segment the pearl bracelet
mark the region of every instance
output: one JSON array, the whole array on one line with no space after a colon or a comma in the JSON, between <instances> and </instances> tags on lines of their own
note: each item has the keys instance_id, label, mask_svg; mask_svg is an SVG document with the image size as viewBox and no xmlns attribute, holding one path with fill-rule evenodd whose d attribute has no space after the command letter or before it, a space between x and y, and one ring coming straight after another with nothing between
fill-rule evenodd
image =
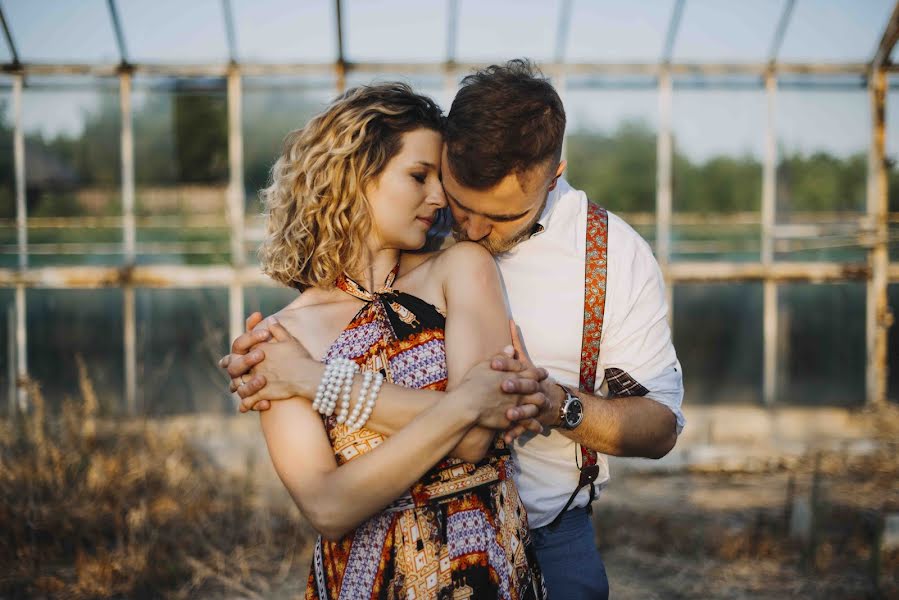
<instances>
[{"instance_id":1,"label":"pearl bracelet","mask_svg":"<svg viewBox=\"0 0 899 600\"><path fill-rule=\"evenodd\" d=\"M354 374L358 371L358 366L354 361L344 358L335 358L326 367L312 404L313 409L326 416L332 415L339 399L341 400L341 413L345 414L349 407L349 396L351 392Z\"/></svg>"},{"instance_id":2,"label":"pearl bracelet","mask_svg":"<svg viewBox=\"0 0 899 600\"><path fill-rule=\"evenodd\" d=\"M384 376L380 373L364 372L362 385L357 403L350 417L347 421L347 426L353 433L362 428L369 418L373 410L377 398L384 380ZM366 399L366 392L368 392L368 396Z\"/></svg>"}]
</instances>

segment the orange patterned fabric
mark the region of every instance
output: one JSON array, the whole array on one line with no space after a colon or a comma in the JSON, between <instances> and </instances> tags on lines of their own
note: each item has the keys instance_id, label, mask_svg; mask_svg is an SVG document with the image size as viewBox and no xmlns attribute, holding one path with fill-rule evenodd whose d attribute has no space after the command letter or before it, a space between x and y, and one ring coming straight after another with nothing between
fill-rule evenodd
<instances>
[{"instance_id":1,"label":"orange patterned fabric","mask_svg":"<svg viewBox=\"0 0 899 600\"><path fill-rule=\"evenodd\" d=\"M545 589L530 536L526 514L513 481L510 452L499 439L487 457L476 465L449 456L432 468L402 496L338 541L317 540L305 596L307 600L359 600L501 598L512 600L545 600ZM329 349L324 360L341 357L353 360L364 370L381 372L388 382L412 388L444 391L448 382L444 341L445 316L434 306L414 296L392 289L396 268L382 288L373 294L345 276L336 283L340 289L366 303ZM331 415L324 423L339 466L377 449L386 437L365 427L353 432Z\"/></svg>"}]
</instances>

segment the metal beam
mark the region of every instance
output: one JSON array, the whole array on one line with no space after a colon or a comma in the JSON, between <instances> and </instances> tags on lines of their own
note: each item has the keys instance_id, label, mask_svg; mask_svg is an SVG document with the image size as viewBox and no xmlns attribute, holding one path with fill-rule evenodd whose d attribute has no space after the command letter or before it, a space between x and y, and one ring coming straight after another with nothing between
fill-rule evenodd
<instances>
[{"instance_id":1,"label":"metal beam","mask_svg":"<svg viewBox=\"0 0 899 600\"><path fill-rule=\"evenodd\" d=\"M885 27L876 51L871 61L870 66L872 72L879 70L885 65L889 63L889 58L894 46L899 38L899 1L897 1Z\"/></svg>"},{"instance_id":2,"label":"metal beam","mask_svg":"<svg viewBox=\"0 0 899 600\"><path fill-rule=\"evenodd\" d=\"M2 9L2 5L0 5L0 21L9 50L13 60L12 64L9 66L15 69L21 64L18 52L5 15Z\"/></svg>"},{"instance_id":3,"label":"metal beam","mask_svg":"<svg viewBox=\"0 0 899 600\"><path fill-rule=\"evenodd\" d=\"M776 282L805 282L816 283L865 280L870 276L870 269L865 264L829 263L777 262L767 266L761 263L703 262L678 262L669 264L669 275L672 280L679 283L728 282L754 282L770 280Z\"/></svg>"},{"instance_id":4,"label":"metal beam","mask_svg":"<svg viewBox=\"0 0 899 600\"><path fill-rule=\"evenodd\" d=\"M685 3L685 0L676 0L672 12L669 22L661 60L661 64L669 64L671 59L678 32L681 19Z\"/></svg>"},{"instance_id":5,"label":"metal beam","mask_svg":"<svg viewBox=\"0 0 899 600\"><path fill-rule=\"evenodd\" d=\"M232 64L236 64L238 60L236 31L231 2L230 0L222 0L222 10L227 44L229 55L229 59Z\"/></svg>"},{"instance_id":6,"label":"metal beam","mask_svg":"<svg viewBox=\"0 0 899 600\"><path fill-rule=\"evenodd\" d=\"M448 0L447 11L447 36L446 61L447 65L451 65L455 63L457 50L458 34L458 25L459 13L458 0Z\"/></svg>"},{"instance_id":7,"label":"metal beam","mask_svg":"<svg viewBox=\"0 0 899 600\"><path fill-rule=\"evenodd\" d=\"M672 187L673 136L672 131L672 104L673 100L672 81L670 73L664 71L659 78L658 87L658 102L659 120L657 137L656 162L657 166L656 179L656 256L663 273L670 261L671 249Z\"/></svg>"},{"instance_id":8,"label":"metal beam","mask_svg":"<svg viewBox=\"0 0 899 600\"><path fill-rule=\"evenodd\" d=\"M262 273L256 265L235 269L228 265L191 266L181 265L140 265L133 268L88 266L36 267L23 272L16 269L0 269L0 289L17 287L59 289L89 289L121 287L128 284L143 288L226 288L237 282L244 286L280 286ZM871 269L867 264L818 262L777 262L770 265L758 263L696 261L670 262L668 275L671 281L678 283L701 282L759 282L769 279L779 282L806 282L815 283L849 281L863 281L871 277ZM899 283L899 264L893 263L888 270L890 283Z\"/></svg>"},{"instance_id":9,"label":"metal beam","mask_svg":"<svg viewBox=\"0 0 899 600\"><path fill-rule=\"evenodd\" d=\"M656 237L655 254L666 282L666 296L669 326L673 328L673 284L669 267L671 256L671 227L673 196L672 164L673 160L672 108L673 100L672 76L669 71L663 70L659 76L658 85L659 129L657 134L656 181Z\"/></svg>"},{"instance_id":10,"label":"metal beam","mask_svg":"<svg viewBox=\"0 0 899 600\"><path fill-rule=\"evenodd\" d=\"M128 55L123 30L115 2L115 0L107 0L108 9L119 52L122 65L129 64Z\"/></svg>"},{"instance_id":11,"label":"metal beam","mask_svg":"<svg viewBox=\"0 0 899 600\"><path fill-rule=\"evenodd\" d=\"M777 157L776 130L776 101L777 79L772 71L765 76L765 84L767 107L761 207L761 250L760 257L762 264L769 268L773 265L776 210L776 179ZM774 280L768 279L763 282L763 400L766 405L772 405L775 401L778 380L777 365L778 307L777 298L777 286Z\"/></svg>"},{"instance_id":12,"label":"metal beam","mask_svg":"<svg viewBox=\"0 0 899 600\"><path fill-rule=\"evenodd\" d=\"M132 105L132 75L124 70L119 74L120 92L120 108L121 128L120 137L123 247L124 262L127 267L132 267L136 262L135 186L133 122ZM133 285L127 284L123 288L123 327L125 408L128 415L137 415L136 350L136 324L135 291Z\"/></svg>"},{"instance_id":13,"label":"metal beam","mask_svg":"<svg viewBox=\"0 0 899 600\"><path fill-rule=\"evenodd\" d=\"M867 284L866 303L866 345L867 351L866 396L869 406L886 402L888 334L892 319L888 303L889 234L887 214L888 206L887 170L885 144L886 116L886 73L880 68L872 73L870 88L872 127L868 164L867 198L866 205L870 225L871 237L868 255L868 266L872 274Z\"/></svg>"},{"instance_id":14,"label":"metal beam","mask_svg":"<svg viewBox=\"0 0 899 600\"><path fill-rule=\"evenodd\" d=\"M231 264L237 272L246 265L246 253L244 241L245 218L245 199L243 165L242 93L240 72L236 67L228 74L228 148L229 162L228 211L231 228L230 232L231 244ZM244 305L243 288L239 280L234 279L229 287L229 328L231 341L244 332Z\"/></svg>"},{"instance_id":15,"label":"metal beam","mask_svg":"<svg viewBox=\"0 0 899 600\"><path fill-rule=\"evenodd\" d=\"M23 113L24 73L19 73L14 76L13 99L13 113L14 125L13 142L18 260L18 273L24 274L28 272L27 233L27 211L25 177L25 155ZM19 281L16 286L15 300L17 397L19 410L26 410L28 400L27 331L26 326L27 314L25 285Z\"/></svg>"},{"instance_id":16,"label":"metal beam","mask_svg":"<svg viewBox=\"0 0 899 600\"><path fill-rule=\"evenodd\" d=\"M572 14L572 0L562 0L559 6L559 13L557 25L555 53L555 61L558 63L564 63L564 59L567 48Z\"/></svg>"},{"instance_id":17,"label":"metal beam","mask_svg":"<svg viewBox=\"0 0 899 600\"><path fill-rule=\"evenodd\" d=\"M335 20L337 47L337 58L334 66L334 70L337 81L337 88L338 92L344 91L346 87L346 77L348 70L348 66L345 57L344 39L343 32L342 0L335 0Z\"/></svg>"},{"instance_id":18,"label":"metal beam","mask_svg":"<svg viewBox=\"0 0 899 600\"><path fill-rule=\"evenodd\" d=\"M443 75L448 69L460 74L486 67L488 63L466 62L444 63L358 62L342 64L345 73L355 72L368 73L402 72L411 75ZM542 69L549 72L565 71L567 75L590 76L612 75L658 77L664 67L656 63L549 63L540 64ZM670 63L664 69L675 75L712 76L727 76L742 75L762 77L771 70L771 64L765 63ZM0 64L0 71L22 71L28 75L83 75L97 77L113 77L120 71L120 65L100 64L17 64ZM172 64L142 63L129 65L133 73L147 76L194 77L226 77L231 66L227 63L189 64ZM776 63L775 70L776 74L833 76L846 75L867 76L871 66L866 63ZM244 76L269 76L330 75L335 73L335 64L315 64L241 63L241 71ZM888 66L889 72L899 72L899 66Z\"/></svg>"},{"instance_id":19,"label":"metal beam","mask_svg":"<svg viewBox=\"0 0 899 600\"><path fill-rule=\"evenodd\" d=\"M769 63L773 65L776 61L782 45L794 8L795 0L786 0L785 4L776 28L769 50L768 57Z\"/></svg>"}]
</instances>

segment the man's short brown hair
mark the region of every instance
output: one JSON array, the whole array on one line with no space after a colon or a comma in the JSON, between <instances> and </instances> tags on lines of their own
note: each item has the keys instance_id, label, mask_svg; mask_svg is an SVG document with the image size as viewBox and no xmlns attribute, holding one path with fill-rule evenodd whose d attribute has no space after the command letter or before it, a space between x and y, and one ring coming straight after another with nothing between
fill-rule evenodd
<instances>
[{"instance_id":1,"label":"man's short brown hair","mask_svg":"<svg viewBox=\"0 0 899 600\"><path fill-rule=\"evenodd\" d=\"M560 161L566 121L565 112L559 95L549 82L529 60L516 58L503 65L493 65L464 78L448 115L445 137L449 166L453 175L462 185L477 189L489 189L512 172L520 178L538 165L547 164L547 170L554 169Z\"/></svg>"}]
</instances>

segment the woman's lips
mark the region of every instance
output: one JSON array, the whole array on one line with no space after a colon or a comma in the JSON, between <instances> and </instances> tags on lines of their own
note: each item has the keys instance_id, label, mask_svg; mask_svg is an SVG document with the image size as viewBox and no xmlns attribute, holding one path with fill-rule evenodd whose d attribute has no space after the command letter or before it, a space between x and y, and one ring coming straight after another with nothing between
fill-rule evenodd
<instances>
[{"instance_id":1,"label":"woman's lips","mask_svg":"<svg viewBox=\"0 0 899 600\"><path fill-rule=\"evenodd\" d=\"M434 218L418 217L417 219L425 224L430 228L433 224L434 222Z\"/></svg>"}]
</instances>

